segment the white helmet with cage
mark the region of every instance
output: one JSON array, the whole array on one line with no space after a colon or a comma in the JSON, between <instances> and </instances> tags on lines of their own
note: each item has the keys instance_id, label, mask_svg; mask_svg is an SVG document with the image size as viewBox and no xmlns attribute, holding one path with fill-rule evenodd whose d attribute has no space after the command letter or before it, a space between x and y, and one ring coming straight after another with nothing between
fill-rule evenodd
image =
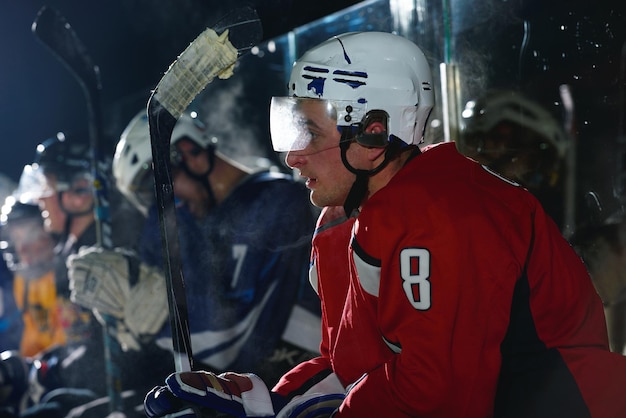
<instances>
[{"instance_id":1,"label":"white helmet with cage","mask_svg":"<svg viewBox=\"0 0 626 418\"><path fill-rule=\"evenodd\" d=\"M154 192L152 168L152 153L148 119L146 110L142 110L132 119L122 133L115 150L112 168L117 188L140 212L146 215L154 198ZM190 140L203 148L213 145L216 140L209 135L204 125L198 118L196 112L185 112L178 120L173 130L171 140L172 145L185 138Z\"/></svg>"},{"instance_id":2,"label":"white helmet with cage","mask_svg":"<svg viewBox=\"0 0 626 418\"><path fill-rule=\"evenodd\" d=\"M434 105L434 96L432 76L429 64L422 50L410 40L394 34L382 32L352 32L336 36L309 50L293 66L288 88L288 98L273 97L270 115L270 124L273 146L276 151L296 150L305 148L309 140L297 118L298 99L309 98L326 100L331 106L339 127L346 127L359 133L359 126L370 111L379 110L387 114L387 135L382 142L374 146L385 146L394 136L409 145L422 143L426 122Z\"/></svg>"}]
</instances>

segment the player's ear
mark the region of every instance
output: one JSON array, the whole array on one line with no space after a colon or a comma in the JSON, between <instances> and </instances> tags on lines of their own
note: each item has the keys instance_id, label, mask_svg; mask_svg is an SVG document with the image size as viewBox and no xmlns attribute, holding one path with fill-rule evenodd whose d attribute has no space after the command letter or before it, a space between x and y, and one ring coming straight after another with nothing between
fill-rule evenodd
<instances>
[{"instance_id":1,"label":"player's ear","mask_svg":"<svg viewBox=\"0 0 626 418\"><path fill-rule=\"evenodd\" d=\"M386 131L384 124L378 121L371 121L366 127L364 131L367 134L380 134ZM381 157L385 152L386 147L368 147L368 157L370 161L374 161Z\"/></svg>"},{"instance_id":2,"label":"player's ear","mask_svg":"<svg viewBox=\"0 0 626 418\"><path fill-rule=\"evenodd\" d=\"M365 130L366 133L379 134L385 131L385 127L382 122L376 121L371 121L373 122L369 123Z\"/></svg>"}]
</instances>

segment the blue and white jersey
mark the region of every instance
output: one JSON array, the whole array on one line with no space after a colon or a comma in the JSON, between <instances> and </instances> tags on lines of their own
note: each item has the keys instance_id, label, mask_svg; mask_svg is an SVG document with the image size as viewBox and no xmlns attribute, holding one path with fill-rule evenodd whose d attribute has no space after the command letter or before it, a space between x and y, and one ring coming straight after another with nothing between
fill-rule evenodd
<instances>
[{"instance_id":1,"label":"blue and white jersey","mask_svg":"<svg viewBox=\"0 0 626 418\"><path fill-rule=\"evenodd\" d=\"M177 214L179 238L185 283L194 360L214 370L251 371L256 372L282 342L288 322L292 318L289 328L301 334L289 343L315 351L319 349L320 334L319 319L319 301L308 283L308 269L311 239L314 226L314 213L305 187L287 175L279 173L261 172L249 176L237 186L220 205L212 209L208 217L198 223L184 207L179 208ZM144 261L154 265L161 265L162 253L156 210L151 210L140 251ZM168 323L158 339L158 344L172 348ZM313 313L310 308L311 299L315 300ZM294 309L298 301L302 302Z\"/></svg>"}]
</instances>

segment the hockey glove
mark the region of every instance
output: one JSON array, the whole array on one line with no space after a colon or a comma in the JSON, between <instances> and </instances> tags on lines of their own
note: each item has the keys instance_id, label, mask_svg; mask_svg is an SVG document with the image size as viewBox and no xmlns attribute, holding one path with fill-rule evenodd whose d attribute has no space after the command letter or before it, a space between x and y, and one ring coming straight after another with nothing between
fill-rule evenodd
<instances>
[{"instance_id":1,"label":"hockey glove","mask_svg":"<svg viewBox=\"0 0 626 418\"><path fill-rule=\"evenodd\" d=\"M123 249L108 250L98 247L88 247L79 249L78 254L68 257L67 263L72 302L93 310L97 318L102 319L101 314L115 318L119 321L113 333L124 349L139 349L139 342L149 338L160 330L168 316L167 292L165 279L157 269L140 262L134 253Z\"/></svg>"},{"instance_id":2,"label":"hockey glove","mask_svg":"<svg viewBox=\"0 0 626 418\"><path fill-rule=\"evenodd\" d=\"M167 387L163 386L159 386L152 389L146 396L144 400L144 407L147 417L188 418L194 418L210 416L208 412L206 413L198 406L187 403L173 395Z\"/></svg>"},{"instance_id":3,"label":"hockey glove","mask_svg":"<svg viewBox=\"0 0 626 418\"><path fill-rule=\"evenodd\" d=\"M252 374L225 373L218 375L203 371L173 373L167 378L165 387L158 387L149 392L144 401L144 408L148 417L181 416L189 417L198 416L205 416L207 411L216 411L240 418L253 417L275 417L269 391L263 381L257 376ZM184 415L173 415L178 411Z\"/></svg>"}]
</instances>

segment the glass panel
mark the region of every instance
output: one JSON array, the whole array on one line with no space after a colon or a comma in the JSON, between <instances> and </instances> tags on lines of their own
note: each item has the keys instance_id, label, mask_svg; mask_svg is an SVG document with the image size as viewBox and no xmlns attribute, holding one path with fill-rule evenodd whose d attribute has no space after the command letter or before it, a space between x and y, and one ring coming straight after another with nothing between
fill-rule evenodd
<instances>
[{"instance_id":1,"label":"glass panel","mask_svg":"<svg viewBox=\"0 0 626 418\"><path fill-rule=\"evenodd\" d=\"M394 32L409 38L420 46L432 64L436 102L426 133L427 142L458 141L465 123L462 114L467 103L483 96L494 89L521 92L554 119L562 131L566 151L553 153L560 167L550 178L542 168L535 171L550 180L548 186L532 190L561 229L565 237L584 248L600 236L615 246L618 270L615 274L620 280L626 270L623 259L626 231L622 222L626 190L625 88L626 84L626 1L591 2L556 0L552 1L530 0L377 0L362 2L350 8L294 30L260 46L260 64L271 67L272 79L263 79L264 87L272 95L284 95L292 63L306 50L336 34L351 31L374 30ZM610 331L612 348L620 352L626 348L623 314L619 313L621 329ZM612 327L611 313L607 310L608 326ZM626 312L626 303L621 303L622 312Z\"/></svg>"},{"instance_id":2,"label":"glass panel","mask_svg":"<svg viewBox=\"0 0 626 418\"><path fill-rule=\"evenodd\" d=\"M277 84L265 87L275 95L284 94L291 63L309 48L336 34L359 30L376 30L394 32L413 40L424 50L432 65L437 101L427 132L428 142L456 140L461 126L461 113L467 101L477 98L491 89L513 89L521 91L546 109L563 125L571 145L564 159L558 187L545 197L545 203L568 238L580 226L600 223L621 213L626 193L624 121L624 93L626 60L624 4L598 5L592 8L560 1L551 3L523 0L491 0L480 2L461 0L377 0L364 2L294 30L260 46L264 54L261 60L272 67Z\"/></svg>"}]
</instances>

